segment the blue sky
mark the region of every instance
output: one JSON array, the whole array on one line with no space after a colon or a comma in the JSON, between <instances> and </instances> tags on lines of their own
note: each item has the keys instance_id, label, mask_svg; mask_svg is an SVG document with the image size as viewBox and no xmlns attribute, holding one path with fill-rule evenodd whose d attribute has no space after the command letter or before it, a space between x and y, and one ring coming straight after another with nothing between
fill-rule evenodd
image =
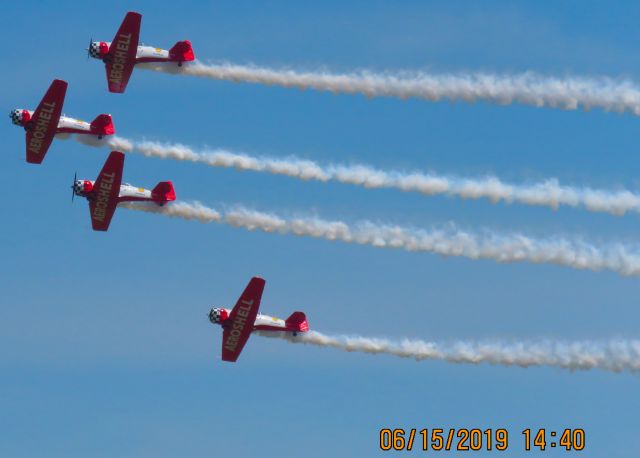
<instances>
[{"instance_id":1,"label":"blue sky","mask_svg":"<svg viewBox=\"0 0 640 458\"><path fill-rule=\"evenodd\" d=\"M0 455L65 457L270 456L376 456L380 427L506 427L511 433L511 457L522 453L521 429L583 427L587 432L588 456L628 457L637 452L638 376L631 374L459 365L345 353L253 337L236 365L219 362L220 333L205 318L210 306L231 306L252 274L267 278L262 311L284 317L294 310L305 310L312 328L328 333L355 333L376 337L439 339L529 338L597 339L638 337L638 279L545 265L505 264L411 253L261 233L119 210L108 233L92 233L85 201L69 202L73 172L93 180L108 153L71 142L55 142L41 168L24 163L24 134L7 119L0 126L5 145L0 177L4 186L0 272ZM0 100L6 112L15 107L34 107L54 76L70 82L64 112L88 121L100 112L112 113L119 135L279 156L294 155L322 162L362 162L383 168L415 168L467 176L491 173L516 184L554 176L567 184L638 190L637 119L631 115L474 104L379 99L222 82L136 71L124 96L107 93L103 67L83 52L90 37L110 41L127 9L143 13L142 41L167 49L180 39L190 38L199 59L306 69L537 72L549 75L610 75L638 79L639 5L633 2L401 2L204 2L179 2L67 2L11 3L4 6L0 24L5 45ZM616 217L577 210L501 205L296 180L131 155L125 161L125 180L148 188L164 178L173 180L179 198L219 207L236 204L287 214L312 214L351 221L363 219L422 227L453 222L464 228L637 243L637 216Z\"/></svg>"}]
</instances>

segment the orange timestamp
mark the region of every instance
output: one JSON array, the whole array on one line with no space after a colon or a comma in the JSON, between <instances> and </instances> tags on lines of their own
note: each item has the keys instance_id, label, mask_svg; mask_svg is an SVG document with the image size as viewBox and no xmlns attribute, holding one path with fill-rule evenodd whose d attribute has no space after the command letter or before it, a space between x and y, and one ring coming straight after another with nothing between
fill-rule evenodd
<instances>
[{"instance_id":1,"label":"orange timestamp","mask_svg":"<svg viewBox=\"0 0 640 458\"><path fill-rule=\"evenodd\" d=\"M426 428L422 429L412 428L407 430L399 428L394 429L384 428L379 430L379 448L384 451L409 451L413 450L432 451L506 451L510 446L508 429L503 428L474 429L460 428ZM553 431L542 428L534 430L527 428L521 432L521 444L526 451L537 449L543 451L549 448L563 447L568 451L582 451L585 447L585 433L583 429L564 429L557 431Z\"/></svg>"}]
</instances>

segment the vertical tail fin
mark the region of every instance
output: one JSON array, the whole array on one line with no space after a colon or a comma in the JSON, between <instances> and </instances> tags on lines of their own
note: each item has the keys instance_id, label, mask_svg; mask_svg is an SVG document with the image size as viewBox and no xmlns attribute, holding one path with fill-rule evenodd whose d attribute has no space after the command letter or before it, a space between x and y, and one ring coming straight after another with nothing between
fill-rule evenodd
<instances>
[{"instance_id":1,"label":"vertical tail fin","mask_svg":"<svg viewBox=\"0 0 640 458\"><path fill-rule=\"evenodd\" d=\"M297 331L305 332L309 330L308 322L307 321L306 316L303 312L297 311L289 316L285 321L287 328L293 328L299 330Z\"/></svg>"},{"instance_id":2,"label":"vertical tail fin","mask_svg":"<svg viewBox=\"0 0 640 458\"><path fill-rule=\"evenodd\" d=\"M175 190L171 181L165 181L157 184L151 192L152 198L155 202L161 205L165 203L170 201L174 201L176 198Z\"/></svg>"},{"instance_id":3,"label":"vertical tail fin","mask_svg":"<svg viewBox=\"0 0 640 458\"><path fill-rule=\"evenodd\" d=\"M107 114L100 114L92 121L90 127L92 133L100 135L111 135L115 134L115 129L111 115Z\"/></svg>"},{"instance_id":4,"label":"vertical tail fin","mask_svg":"<svg viewBox=\"0 0 640 458\"><path fill-rule=\"evenodd\" d=\"M193 61L195 58L191 43L187 40L176 42L176 44L169 50L169 55L171 59L176 60L183 62Z\"/></svg>"}]
</instances>

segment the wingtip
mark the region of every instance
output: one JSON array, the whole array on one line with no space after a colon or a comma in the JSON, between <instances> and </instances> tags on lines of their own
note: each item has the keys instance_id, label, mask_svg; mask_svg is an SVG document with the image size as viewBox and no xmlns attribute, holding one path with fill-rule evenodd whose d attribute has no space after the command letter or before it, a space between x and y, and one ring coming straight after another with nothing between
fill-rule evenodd
<instances>
[{"instance_id":1,"label":"wingtip","mask_svg":"<svg viewBox=\"0 0 640 458\"><path fill-rule=\"evenodd\" d=\"M61 91L65 93L65 96L68 86L68 82L64 80L60 79L54 79L50 85L50 89L51 89L55 88L56 90Z\"/></svg>"},{"instance_id":2,"label":"wingtip","mask_svg":"<svg viewBox=\"0 0 640 458\"><path fill-rule=\"evenodd\" d=\"M111 152L108 159L115 158L119 159L120 160L124 160L125 155L124 153L120 151L114 150L115 151L111 151Z\"/></svg>"}]
</instances>

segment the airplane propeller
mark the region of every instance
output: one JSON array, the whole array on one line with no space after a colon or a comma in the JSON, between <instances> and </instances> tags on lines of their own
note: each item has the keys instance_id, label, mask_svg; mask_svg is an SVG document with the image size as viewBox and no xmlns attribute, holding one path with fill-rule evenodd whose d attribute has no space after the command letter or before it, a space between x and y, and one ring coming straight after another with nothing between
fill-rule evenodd
<instances>
[{"instance_id":1,"label":"airplane propeller","mask_svg":"<svg viewBox=\"0 0 640 458\"><path fill-rule=\"evenodd\" d=\"M87 50L87 58L89 59L91 57L90 53L90 49L93 42L93 40L91 36Z\"/></svg>"},{"instance_id":2,"label":"airplane propeller","mask_svg":"<svg viewBox=\"0 0 640 458\"><path fill-rule=\"evenodd\" d=\"M75 184L77 180L77 172L75 172L74 177L73 183L71 187L72 193L72 203L74 202L75 192Z\"/></svg>"}]
</instances>

